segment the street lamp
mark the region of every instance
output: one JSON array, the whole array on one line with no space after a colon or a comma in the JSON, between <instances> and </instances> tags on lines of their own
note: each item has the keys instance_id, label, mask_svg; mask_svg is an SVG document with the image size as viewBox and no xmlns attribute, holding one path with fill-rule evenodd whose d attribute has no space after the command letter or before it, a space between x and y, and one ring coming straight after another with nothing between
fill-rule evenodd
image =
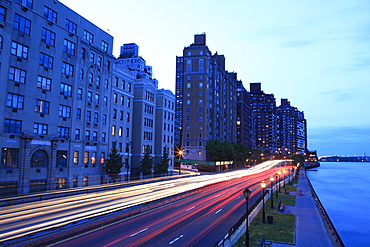
<instances>
[{"instance_id":1,"label":"street lamp","mask_svg":"<svg viewBox=\"0 0 370 247\"><path fill-rule=\"evenodd\" d=\"M130 145L132 149L132 142L128 142L126 145L126 153L128 154L127 157L126 161L127 159L126 165L127 173L126 171L127 176L127 180L128 182L130 178L129 176L130 162L129 164L130 154Z\"/></svg>"},{"instance_id":2,"label":"street lamp","mask_svg":"<svg viewBox=\"0 0 370 247\"><path fill-rule=\"evenodd\" d=\"M183 153L183 151L181 150L179 150L178 153L180 157L179 170L179 175L181 175L181 161Z\"/></svg>"},{"instance_id":3,"label":"street lamp","mask_svg":"<svg viewBox=\"0 0 370 247\"><path fill-rule=\"evenodd\" d=\"M273 205L273 186L274 176L271 176L270 179L271 184L270 182L271 188L271 195L270 193L271 197L270 195L271 199L271 207L269 208L274 208Z\"/></svg>"},{"instance_id":4,"label":"street lamp","mask_svg":"<svg viewBox=\"0 0 370 247\"><path fill-rule=\"evenodd\" d=\"M280 182L280 176L282 172L279 170L277 174L278 174L278 180L279 194L281 192L280 189L281 189Z\"/></svg>"},{"instance_id":5,"label":"street lamp","mask_svg":"<svg viewBox=\"0 0 370 247\"><path fill-rule=\"evenodd\" d=\"M249 232L248 228L249 223L248 221L249 215L248 200L251 193L251 192L247 187L243 192L244 195L246 200L246 234L245 232L246 242L245 240L246 247L249 247Z\"/></svg>"},{"instance_id":6,"label":"street lamp","mask_svg":"<svg viewBox=\"0 0 370 247\"><path fill-rule=\"evenodd\" d=\"M263 203L262 207L263 205L262 218L262 223L266 223L265 218L265 203L264 198L266 185L265 181L262 181L261 183L262 191Z\"/></svg>"},{"instance_id":7,"label":"street lamp","mask_svg":"<svg viewBox=\"0 0 370 247\"><path fill-rule=\"evenodd\" d=\"M286 169L283 169L283 186L285 190L285 186L286 172L287 172Z\"/></svg>"},{"instance_id":8,"label":"street lamp","mask_svg":"<svg viewBox=\"0 0 370 247\"><path fill-rule=\"evenodd\" d=\"M278 187L278 174L277 173L275 174L276 178L276 186ZM276 190L276 198L278 198L278 189L277 187Z\"/></svg>"}]
</instances>

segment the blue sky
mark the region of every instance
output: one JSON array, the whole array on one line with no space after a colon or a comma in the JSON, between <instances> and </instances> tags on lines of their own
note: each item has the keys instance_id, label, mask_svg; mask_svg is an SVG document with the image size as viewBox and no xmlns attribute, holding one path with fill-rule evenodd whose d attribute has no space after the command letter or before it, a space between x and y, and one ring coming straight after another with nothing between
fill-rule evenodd
<instances>
[{"instance_id":1,"label":"blue sky","mask_svg":"<svg viewBox=\"0 0 370 247\"><path fill-rule=\"evenodd\" d=\"M207 33L207 44L212 52L226 55L226 69L238 73L238 78L243 81L245 87L249 90L249 82L260 81L265 93L274 93L279 106L281 98L288 98L292 105L304 111L308 126L308 148L318 150L318 155L357 155L370 154L370 1L355 0L299 1L294 0L274 1L230 0L232 1L198 0L179 1L175 0L137 0L133 1L121 0L62 0L60 1L104 30L108 30L114 38L114 55L119 56L119 47L125 43L137 43L140 48L139 53L153 68L154 75L159 81L159 87L175 91L175 55L182 55L182 49L192 43L194 34Z\"/></svg>"}]
</instances>

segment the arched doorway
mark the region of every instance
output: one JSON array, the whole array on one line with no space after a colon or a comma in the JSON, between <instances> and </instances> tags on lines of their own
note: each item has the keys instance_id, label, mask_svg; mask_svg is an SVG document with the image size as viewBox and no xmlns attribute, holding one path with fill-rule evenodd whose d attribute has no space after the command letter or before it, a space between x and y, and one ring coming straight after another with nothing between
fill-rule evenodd
<instances>
[{"instance_id":1,"label":"arched doorway","mask_svg":"<svg viewBox=\"0 0 370 247\"><path fill-rule=\"evenodd\" d=\"M29 184L30 192L35 192L46 191L47 187L48 170L49 162L49 157L46 151L41 149L38 149L32 154L30 162L30 166L31 170L30 175L30 182Z\"/></svg>"}]
</instances>

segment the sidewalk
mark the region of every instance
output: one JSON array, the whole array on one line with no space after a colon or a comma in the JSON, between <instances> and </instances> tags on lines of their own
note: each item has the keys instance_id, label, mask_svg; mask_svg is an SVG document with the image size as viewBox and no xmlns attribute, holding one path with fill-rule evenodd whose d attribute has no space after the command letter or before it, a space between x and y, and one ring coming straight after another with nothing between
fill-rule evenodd
<instances>
[{"instance_id":1,"label":"sidewalk","mask_svg":"<svg viewBox=\"0 0 370 247\"><path fill-rule=\"evenodd\" d=\"M295 245L284 244L273 242L272 247L284 247L288 246L305 247L332 247L333 245L331 241L332 238L325 228L321 215L316 205L315 200L312 196L306 175L305 170L300 170L297 189L301 189L303 195L296 195L296 207L292 206L286 206L285 213L296 214L295 239Z\"/></svg>"}]
</instances>

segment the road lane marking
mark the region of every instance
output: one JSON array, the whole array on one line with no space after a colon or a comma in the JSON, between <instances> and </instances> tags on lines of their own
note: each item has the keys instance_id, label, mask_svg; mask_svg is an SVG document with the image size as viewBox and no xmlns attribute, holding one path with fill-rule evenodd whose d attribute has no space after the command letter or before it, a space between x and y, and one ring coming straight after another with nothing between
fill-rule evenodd
<instances>
[{"instance_id":1,"label":"road lane marking","mask_svg":"<svg viewBox=\"0 0 370 247\"><path fill-rule=\"evenodd\" d=\"M195 208L195 206L192 207L187 209L185 210L188 211Z\"/></svg>"},{"instance_id":2,"label":"road lane marking","mask_svg":"<svg viewBox=\"0 0 370 247\"><path fill-rule=\"evenodd\" d=\"M182 235L178 237L170 242L169 243L170 245L177 241L184 236Z\"/></svg>"},{"instance_id":3,"label":"road lane marking","mask_svg":"<svg viewBox=\"0 0 370 247\"><path fill-rule=\"evenodd\" d=\"M138 234L147 230L148 230L148 228L144 228L146 229L143 229L129 236L132 237Z\"/></svg>"},{"instance_id":4,"label":"road lane marking","mask_svg":"<svg viewBox=\"0 0 370 247\"><path fill-rule=\"evenodd\" d=\"M221 209L219 209L219 210L214 213L217 214L223 210Z\"/></svg>"}]
</instances>

